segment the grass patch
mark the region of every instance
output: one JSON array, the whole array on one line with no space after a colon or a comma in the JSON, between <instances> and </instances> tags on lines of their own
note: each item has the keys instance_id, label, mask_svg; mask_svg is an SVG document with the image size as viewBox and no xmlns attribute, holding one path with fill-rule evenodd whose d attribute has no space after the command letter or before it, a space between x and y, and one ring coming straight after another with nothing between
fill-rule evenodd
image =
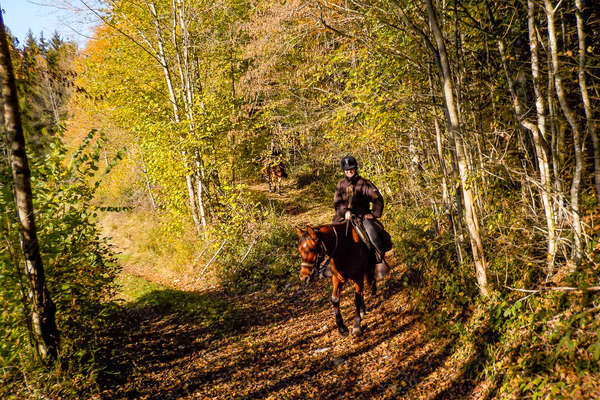
<instances>
[{"instance_id":1,"label":"grass patch","mask_svg":"<svg viewBox=\"0 0 600 400\"><path fill-rule=\"evenodd\" d=\"M164 286L130 274L122 273L118 279L118 284L121 290L118 297L128 302L133 302L137 301L141 298L143 298L149 293L159 290L166 289Z\"/></svg>"},{"instance_id":2,"label":"grass patch","mask_svg":"<svg viewBox=\"0 0 600 400\"><path fill-rule=\"evenodd\" d=\"M217 328L218 325L222 328L230 328L237 325L236 321L240 321L244 317L244 312L235 306L235 304L219 293L204 293L188 292L171 289L150 290L140 297L132 305L132 307L145 307L150 306L156 311L163 315L181 315L187 320L192 320L200 324L201 327L208 328Z\"/></svg>"}]
</instances>

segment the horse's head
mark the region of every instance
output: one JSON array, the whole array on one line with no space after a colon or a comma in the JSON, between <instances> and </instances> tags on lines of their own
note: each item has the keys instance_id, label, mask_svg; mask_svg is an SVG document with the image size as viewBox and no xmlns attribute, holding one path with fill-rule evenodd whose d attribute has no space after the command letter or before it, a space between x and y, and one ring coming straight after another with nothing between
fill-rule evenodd
<instances>
[{"instance_id":1,"label":"horse's head","mask_svg":"<svg viewBox=\"0 0 600 400\"><path fill-rule=\"evenodd\" d=\"M306 231L297 228L296 231L299 237L298 248L302 261L300 267L300 272L299 277L305 284L314 280L317 274L319 267L325 256L325 249L322 241L318 237L316 233L312 227L308 227Z\"/></svg>"}]
</instances>

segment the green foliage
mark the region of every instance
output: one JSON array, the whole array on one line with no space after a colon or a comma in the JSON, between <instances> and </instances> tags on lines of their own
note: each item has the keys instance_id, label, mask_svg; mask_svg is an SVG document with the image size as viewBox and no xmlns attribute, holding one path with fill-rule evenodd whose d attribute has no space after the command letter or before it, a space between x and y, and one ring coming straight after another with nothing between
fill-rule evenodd
<instances>
[{"instance_id":1,"label":"green foliage","mask_svg":"<svg viewBox=\"0 0 600 400\"><path fill-rule=\"evenodd\" d=\"M126 273L121 273L117 281L119 289L119 297L128 302L134 302L152 292L158 290L162 290L166 289L164 286Z\"/></svg>"},{"instance_id":2,"label":"green foliage","mask_svg":"<svg viewBox=\"0 0 600 400\"><path fill-rule=\"evenodd\" d=\"M486 377L490 381L489 395L494 398L572 398L573 394L584 397L593 391L600 374L599 364L600 342L598 317L600 300L596 292L551 290L528 293L518 292L490 282L494 288L488 298L479 297L477 288L474 284L470 263L460 264L455 257L454 243L451 236L437 230L434 216L427 209L413 210L408 213L403 211L388 213L386 226L393 234L396 254L400 254L405 267L399 281L411 290L411 295L425 316L431 334L456 337L458 345L456 351L468 376L474 380ZM530 273L533 269L525 252L521 249L522 262L515 257L515 253L497 254L492 259L491 276L500 275L506 286L535 288L543 278L542 274ZM598 268L587 267L564 278L560 283L550 282L545 285L579 288L593 287L600 278ZM517 226L517 219L512 220L512 210L505 209L506 214L496 218L500 223L490 228L501 249L510 236L500 228L507 225ZM486 242L487 248L494 248L494 243Z\"/></svg>"},{"instance_id":3,"label":"green foliage","mask_svg":"<svg viewBox=\"0 0 600 400\"><path fill-rule=\"evenodd\" d=\"M229 252L222 262L226 267L221 271L223 281L226 286L235 291L249 291L261 289L268 287L278 287L294 279L297 267L296 234L292 227L278 220L277 216L273 216L264 220L247 240L237 242L234 251ZM241 261L249 247L254 242L253 248L243 263Z\"/></svg>"},{"instance_id":4,"label":"green foliage","mask_svg":"<svg viewBox=\"0 0 600 400\"><path fill-rule=\"evenodd\" d=\"M92 388L98 367L94 364L98 330L105 322L110 309L110 301L115 293L115 277L119 271L109 243L100 236L95 208L91 204L95 188L87 184L91 176L97 175L98 149L102 144L102 140L94 142L90 137L89 146L93 146L90 152L83 150L76 155L70 167L65 167L65 148L59 140L50 145L44 158L31 158L32 183L39 241L48 289L57 307L56 315L58 328L61 333L61 345L58 364L52 372L37 370L32 361L32 353L27 338L27 321L24 314L21 292L26 283L22 275L23 264L18 240L11 187L10 183L2 185L3 235L8 239L3 244L0 256L0 278L4 287L0 297L3 311L1 328L2 344L0 348L0 363L7 373L3 379L11 386L25 389L17 383L26 377L34 387L48 394L56 395L55 390L68 397ZM8 181L7 175L3 174L3 181Z\"/></svg>"},{"instance_id":5,"label":"green foliage","mask_svg":"<svg viewBox=\"0 0 600 400\"><path fill-rule=\"evenodd\" d=\"M29 153L35 153L44 152L47 147L61 131L63 122L67 115L67 106L71 95L74 73L72 65L78 48L75 43L64 41L56 32L50 41L46 42L41 38L37 41L30 33L22 49L15 48L12 55L12 60L16 76L21 108L21 117L24 130L29 139Z\"/></svg>"},{"instance_id":6,"label":"green foliage","mask_svg":"<svg viewBox=\"0 0 600 400\"><path fill-rule=\"evenodd\" d=\"M573 152L570 131L554 98L546 121L552 136L545 139L552 172L552 198L555 205L559 250L554 261L559 271L546 271L546 231L534 140L517 121L506 77L514 76L516 93L531 123L535 109L524 2L490 2L488 11L483 3L434 2L447 44L467 162L466 183L473 191L487 265L490 299L479 299L474 276L453 135L445 126L444 104L434 52L404 18L411 20L426 37L430 33L423 2L361 2L358 11L303 3L302 8L322 17L321 23L302 16L294 2L259 2L225 1L218 8L205 1L189 3L188 24L194 72L193 104L185 106L186 85L176 63L184 56L170 35L172 1L156 0L174 91L169 93L161 63L123 35L106 27L100 28L81 61L79 104L94 116L103 114L115 126L107 132L115 161L123 145L139 154L113 185L128 188L120 191L99 187L104 197L114 202L139 200L147 190L157 197L156 226L149 228L136 250L175 270L196 257L198 244L211 255L223 249L212 266L226 287L239 291L282 285L294 276L294 236L288 214L331 202L339 157L350 152L359 159L361 174L372 179L384 194L387 206L384 221L394 237L396 256L405 269L402 284L416 288L414 297L436 332L457 337L469 356L469 373L484 374L494 380L496 397L560 397L578 378L585 387L584 372L597 376L596 363L600 350L595 322L597 299L591 294L540 292L528 296L507 287L533 289L546 285L593 286L598 284L598 220L589 163L583 182L580 213L586 223L587 257L575 276L564 270L571 245L568 188L573 176ZM283 203L245 186L255 184L265 155L270 155L271 145L279 149L305 195ZM157 48L151 15L129 2L112 2L112 22L143 44L147 39ZM198 239L191 222L186 177L201 174L209 227ZM565 16L561 44L563 61L572 56L576 41L572 10L560 9ZM574 61L562 68L569 99L582 118ZM542 10L537 9L540 59L548 57L547 35ZM597 38L597 11L590 6L586 12L591 43ZM496 51L499 32L509 46L506 72ZM85 170L98 162L98 151L91 151L80 167ZM590 71L599 61L593 44L587 54ZM322 27L322 23L346 32L344 36ZM172 93L179 111L173 112ZM495 15L495 28L487 11ZM180 29L174 35L181 44ZM545 64L540 74L549 74ZM593 86L598 79L589 74Z\"/></svg>"}]
</instances>

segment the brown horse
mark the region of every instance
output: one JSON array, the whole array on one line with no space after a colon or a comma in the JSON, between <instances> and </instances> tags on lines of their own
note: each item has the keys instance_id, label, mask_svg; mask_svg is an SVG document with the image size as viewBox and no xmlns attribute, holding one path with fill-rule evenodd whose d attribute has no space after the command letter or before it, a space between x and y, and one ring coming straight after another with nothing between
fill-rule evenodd
<instances>
[{"instance_id":1,"label":"brown horse","mask_svg":"<svg viewBox=\"0 0 600 400\"><path fill-rule=\"evenodd\" d=\"M344 223L313 227L308 227L306 231L296 228L299 238L298 249L301 255L302 261L300 271L300 280L307 283L313 280L325 256L329 256L332 275L333 290L331 300L335 311L337 328L342 335L348 334L348 329L344 324L340 309L340 297L343 286L346 281L351 281L354 285L356 314L353 326L352 333L358 336L361 332L361 319L366 312L363 294L365 277L372 289L372 295L377 291L374 276L374 265L375 261L365 244L361 241L356 231Z\"/></svg>"},{"instance_id":2,"label":"brown horse","mask_svg":"<svg viewBox=\"0 0 600 400\"><path fill-rule=\"evenodd\" d=\"M280 193L280 187L282 178L287 178L287 174L284 167L283 163L279 162L274 164L267 163L263 168L263 172L265 179L268 183L270 192L275 192Z\"/></svg>"}]
</instances>

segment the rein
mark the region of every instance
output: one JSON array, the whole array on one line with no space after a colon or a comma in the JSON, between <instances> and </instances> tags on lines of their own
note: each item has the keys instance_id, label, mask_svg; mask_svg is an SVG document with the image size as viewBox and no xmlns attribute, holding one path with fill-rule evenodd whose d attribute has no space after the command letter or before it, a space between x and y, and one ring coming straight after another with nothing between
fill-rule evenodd
<instances>
[{"instance_id":1,"label":"rein","mask_svg":"<svg viewBox=\"0 0 600 400\"><path fill-rule=\"evenodd\" d=\"M335 239L335 245L332 251L331 250L331 255L332 257L338 247L339 241L339 239L337 231L335 228L335 226L331 225L332 229L334 233ZM325 254L327 254L328 250L324 243L322 239L319 238L318 241L319 239L322 248Z\"/></svg>"},{"instance_id":2,"label":"rein","mask_svg":"<svg viewBox=\"0 0 600 400\"><path fill-rule=\"evenodd\" d=\"M313 274L318 271L321 272L321 269L324 269L323 263L329 260L326 258L328 250L324 242L321 238L317 238L318 241L321 248L321 251L318 253L317 258L314 263L301 262L301 266L309 267L309 268L313 269ZM333 249L329 258L331 258L337 249L339 244L339 237L337 231L333 225L332 228L335 238L335 245Z\"/></svg>"}]
</instances>

